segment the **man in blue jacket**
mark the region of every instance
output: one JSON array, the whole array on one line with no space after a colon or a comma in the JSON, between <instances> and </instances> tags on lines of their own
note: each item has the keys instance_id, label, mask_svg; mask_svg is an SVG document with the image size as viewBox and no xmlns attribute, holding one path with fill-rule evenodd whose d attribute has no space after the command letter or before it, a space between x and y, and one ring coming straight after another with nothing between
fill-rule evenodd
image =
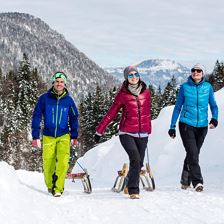
<instances>
[{"instance_id":1,"label":"man in blue jacket","mask_svg":"<svg viewBox=\"0 0 224 224\"><path fill-rule=\"evenodd\" d=\"M70 144L75 145L77 144L78 130L78 112L75 104L65 87L67 80L67 76L62 72L56 72L52 77L52 88L42 95L39 98L33 113L32 124L32 135L33 139L32 146L41 148L40 133L40 124L43 116L44 121L43 134L43 166L45 183L49 192L53 194L56 197L60 197L64 190L64 185L66 174L68 169L70 154Z\"/></svg>"},{"instance_id":2,"label":"man in blue jacket","mask_svg":"<svg viewBox=\"0 0 224 224\"><path fill-rule=\"evenodd\" d=\"M168 132L171 138L176 138L176 133L175 129L177 120L180 113L179 125L179 129L182 140L186 151L186 155L183 168L181 179L181 189L187 189L192 184L195 190L199 192L203 190L203 180L199 163L199 153L207 133L208 129L208 105L210 105L212 116L209 125L209 129L214 129L218 124L218 108L215 100L214 95L213 89L210 83L206 82L203 76L205 69L203 65L197 64L191 69L191 76L189 76L188 81L182 84L180 88L175 106L173 111L170 128Z\"/></svg>"}]
</instances>

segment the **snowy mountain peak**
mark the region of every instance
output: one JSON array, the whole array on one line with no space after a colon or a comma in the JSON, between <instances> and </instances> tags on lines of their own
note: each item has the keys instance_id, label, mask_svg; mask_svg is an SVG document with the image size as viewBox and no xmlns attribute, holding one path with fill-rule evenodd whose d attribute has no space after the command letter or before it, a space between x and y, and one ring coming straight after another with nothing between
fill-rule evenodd
<instances>
[{"instance_id":1,"label":"snowy mountain peak","mask_svg":"<svg viewBox=\"0 0 224 224\"><path fill-rule=\"evenodd\" d=\"M146 60L142 62L141 63L136 65L137 67L141 69L141 68L145 68L145 69L147 68L155 71L156 70L172 70L184 67L180 64L175 62L175 61L167 59L168 60L158 59L152 59L150 60Z\"/></svg>"},{"instance_id":2,"label":"snowy mountain peak","mask_svg":"<svg viewBox=\"0 0 224 224\"><path fill-rule=\"evenodd\" d=\"M135 65L138 69L141 75L141 79L147 83L145 84L150 84L154 86L155 90L156 89L160 86L162 90L164 89L167 84L167 83L173 76L177 79L177 84L179 85L186 80L190 73L190 69L172 60L166 59L148 59L150 60L145 60ZM120 80L123 80L123 72L124 68L120 67L117 67L113 68L105 68L106 71L111 74L115 77Z\"/></svg>"}]
</instances>

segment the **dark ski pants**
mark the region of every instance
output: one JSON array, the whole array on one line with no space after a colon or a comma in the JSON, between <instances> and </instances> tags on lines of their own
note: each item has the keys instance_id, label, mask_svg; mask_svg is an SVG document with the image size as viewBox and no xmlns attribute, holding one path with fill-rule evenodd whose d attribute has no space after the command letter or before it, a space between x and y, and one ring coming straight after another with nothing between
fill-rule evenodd
<instances>
[{"instance_id":1,"label":"dark ski pants","mask_svg":"<svg viewBox=\"0 0 224 224\"><path fill-rule=\"evenodd\" d=\"M183 144L185 148L186 152L186 156L184 162L182 174L181 179L181 184L185 185L189 185L192 183L193 187L194 187L199 183L203 184L203 179L199 163L199 156L202 145L207 134L208 128L209 127L193 127L184 123L180 122L179 123L179 129Z\"/></svg>"},{"instance_id":2,"label":"dark ski pants","mask_svg":"<svg viewBox=\"0 0 224 224\"><path fill-rule=\"evenodd\" d=\"M126 186L127 184L129 194L139 194L139 185L140 171L144 161L145 151L148 141L148 137L140 138L133 137L129 135L125 134L126 135L121 135L119 136L121 144L127 153L129 157L130 164L129 165L129 173L128 171Z\"/></svg>"}]
</instances>

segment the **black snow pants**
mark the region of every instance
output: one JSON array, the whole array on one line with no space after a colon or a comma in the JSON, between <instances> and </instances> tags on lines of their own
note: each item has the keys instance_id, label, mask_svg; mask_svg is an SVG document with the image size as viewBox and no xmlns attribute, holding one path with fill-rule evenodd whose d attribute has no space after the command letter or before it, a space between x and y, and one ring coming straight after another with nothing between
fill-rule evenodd
<instances>
[{"instance_id":1,"label":"black snow pants","mask_svg":"<svg viewBox=\"0 0 224 224\"><path fill-rule=\"evenodd\" d=\"M203 184L203 179L199 163L199 156L202 145L207 134L208 128L209 127L193 127L184 123L180 122L179 123L179 129L183 144L185 148L186 152L186 156L184 162L182 174L181 179L181 184L190 186L191 182L193 186L194 187L199 183Z\"/></svg>"},{"instance_id":2,"label":"black snow pants","mask_svg":"<svg viewBox=\"0 0 224 224\"><path fill-rule=\"evenodd\" d=\"M147 145L148 141L148 137L140 138L133 137L129 135L125 134L123 135L119 135L120 141L123 147L127 153L129 157L130 164L129 165L129 171L126 180L126 185L128 189L129 194L139 194L139 185L140 171L144 161L145 152Z\"/></svg>"}]
</instances>

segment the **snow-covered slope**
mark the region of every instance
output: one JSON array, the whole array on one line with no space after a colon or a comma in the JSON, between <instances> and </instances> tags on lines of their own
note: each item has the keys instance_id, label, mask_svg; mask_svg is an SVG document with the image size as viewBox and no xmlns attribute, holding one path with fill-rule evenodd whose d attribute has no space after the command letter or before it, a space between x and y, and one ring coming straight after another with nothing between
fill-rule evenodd
<instances>
[{"instance_id":1,"label":"snow-covered slope","mask_svg":"<svg viewBox=\"0 0 224 224\"><path fill-rule=\"evenodd\" d=\"M141 79L146 82L147 86L149 84L153 85L156 90L160 86L162 90L166 87L168 80L169 82L173 75L177 80L177 84L179 85L184 82L189 75L190 70L179 63L176 62L172 60L156 59L149 59L151 60L146 60L136 65L141 75ZM116 67L114 68L105 68L106 71L118 79L122 81L123 79L123 72L124 68L122 67Z\"/></svg>"},{"instance_id":2,"label":"snow-covered slope","mask_svg":"<svg viewBox=\"0 0 224 224\"><path fill-rule=\"evenodd\" d=\"M21 223L26 224L31 223L50 223L55 224L68 223L93 224L97 223L108 224L116 223L145 224L146 222L158 224L186 224L193 223L220 224L224 223L224 177L223 173L224 169L224 149L223 151L224 140L223 136L224 130L224 124L223 120L224 114L224 88L215 94L220 112L219 126L214 130L209 130L207 137L201 151L201 167L205 182L205 192L199 193L190 190L184 191L180 189L179 182L184 156L184 151L179 134L177 132L177 138L173 140L169 138L167 133L172 112L173 106L163 109L158 118L153 123L153 132L149 139L148 145L150 162L156 182L156 190L153 192L145 192L141 190L141 200L130 200L127 196L122 193L118 194L110 191L116 176L116 173L121 167L124 162L128 162L127 156L120 145L119 140L117 136L87 152L85 156L79 159L79 163L89 171L93 187L93 193L89 195L82 193L82 188L79 181L73 182L66 180L65 191L61 198L55 198L47 194L42 174L34 172L29 172L21 170L16 171L6 163L0 161L0 211L1 223ZM80 168L77 165L73 170L77 172Z\"/></svg>"}]
</instances>

